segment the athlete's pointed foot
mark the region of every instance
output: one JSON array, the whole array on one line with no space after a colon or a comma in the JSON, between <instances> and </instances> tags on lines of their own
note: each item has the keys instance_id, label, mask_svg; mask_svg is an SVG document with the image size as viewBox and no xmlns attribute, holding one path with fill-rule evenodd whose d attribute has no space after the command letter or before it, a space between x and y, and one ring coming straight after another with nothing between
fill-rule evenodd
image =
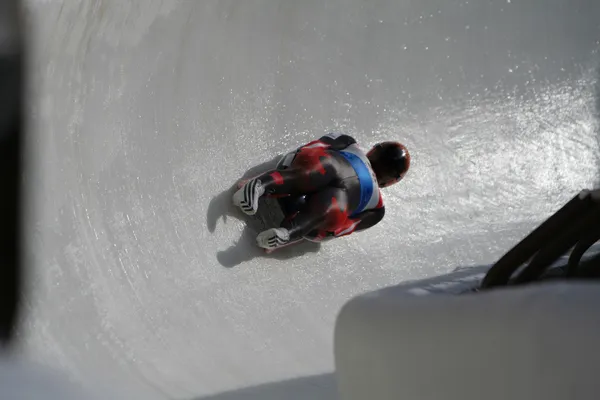
<instances>
[{"instance_id":1,"label":"athlete's pointed foot","mask_svg":"<svg viewBox=\"0 0 600 400\"><path fill-rule=\"evenodd\" d=\"M248 215L254 215L257 211L260 197L264 194L265 190L260 180L253 179L249 181L233 195L233 201L234 205L238 206L242 211Z\"/></svg>"},{"instance_id":2,"label":"athlete's pointed foot","mask_svg":"<svg viewBox=\"0 0 600 400\"><path fill-rule=\"evenodd\" d=\"M268 250L273 250L280 247L284 246L288 244L290 238L288 229L282 228L272 228L267 230L260 233L257 237L257 242L258 246Z\"/></svg>"}]
</instances>

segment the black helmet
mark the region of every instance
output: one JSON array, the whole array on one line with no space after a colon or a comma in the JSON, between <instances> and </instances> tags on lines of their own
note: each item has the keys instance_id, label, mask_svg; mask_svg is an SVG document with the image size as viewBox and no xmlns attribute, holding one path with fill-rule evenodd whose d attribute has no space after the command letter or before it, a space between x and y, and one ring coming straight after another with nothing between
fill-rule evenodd
<instances>
[{"instance_id":1,"label":"black helmet","mask_svg":"<svg viewBox=\"0 0 600 400\"><path fill-rule=\"evenodd\" d=\"M404 177L410 166L410 155L406 147L400 143L388 141L377 144L366 154L377 177L379 187L386 187L398 182Z\"/></svg>"}]
</instances>

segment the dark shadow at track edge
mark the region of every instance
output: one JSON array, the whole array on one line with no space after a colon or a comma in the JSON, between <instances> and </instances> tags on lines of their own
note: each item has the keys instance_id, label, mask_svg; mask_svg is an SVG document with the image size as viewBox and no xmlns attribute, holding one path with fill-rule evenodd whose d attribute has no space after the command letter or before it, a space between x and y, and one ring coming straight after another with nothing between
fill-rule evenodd
<instances>
[{"instance_id":1,"label":"dark shadow at track edge","mask_svg":"<svg viewBox=\"0 0 600 400\"><path fill-rule=\"evenodd\" d=\"M317 375L271 383L256 386L206 397L200 397L192 400L298 400L332 400L338 398L336 382L334 374L330 373L329 374Z\"/></svg>"}]
</instances>

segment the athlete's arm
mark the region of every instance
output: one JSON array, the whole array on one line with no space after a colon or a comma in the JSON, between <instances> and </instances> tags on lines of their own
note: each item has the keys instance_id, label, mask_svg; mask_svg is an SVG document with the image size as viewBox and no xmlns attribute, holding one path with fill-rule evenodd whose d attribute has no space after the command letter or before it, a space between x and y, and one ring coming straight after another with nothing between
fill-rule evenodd
<instances>
[{"instance_id":1,"label":"athlete's arm","mask_svg":"<svg viewBox=\"0 0 600 400\"><path fill-rule=\"evenodd\" d=\"M360 220L360 221L354 230L356 232L365 230L374 226L382 220L385 214L385 207L382 207L365 211L359 214L356 218Z\"/></svg>"},{"instance_id":2,"label":"athlete's arm","mask_svg":"<svg viewBox=\"0 0 600 400\"><path fill-rule=\"evenodd\" d=\"M331 149L336 150L342 150L353 144L356 144L356 140L352 137L348 135L344 134L336 133L330 133L323 136L317 141L327 144Z\"/></svg>"},{"instance_id":3,"label":"athlete's arm","mask_svg":"<svg viewBox=\"0 0 600 400\"><path fill-rule=\"evenodd\" d=\"M349 218L345 226L339 229L335 233L335 237L340 237L349 235L355 232L363 231L374 226L382 220L385 213L384 206L380 208L365 211L352 218Z\"/></svg>"},{"instance_id":4,"label":"athlete's arm","mask_svg":"<svg viewBox=\"0 0 600 400\"><path fill-rule=\"evenodd\" d=\"M351 145L356 143L355 139L348 135L336 133L330 133L325 135L302 146L290 151L286 154L282 156L277 165L276 169L284 169L290 166L299 150L303 147L309 147L317 145L323 145L334 150L342 150Z\"/></svg>"}]
</instances>

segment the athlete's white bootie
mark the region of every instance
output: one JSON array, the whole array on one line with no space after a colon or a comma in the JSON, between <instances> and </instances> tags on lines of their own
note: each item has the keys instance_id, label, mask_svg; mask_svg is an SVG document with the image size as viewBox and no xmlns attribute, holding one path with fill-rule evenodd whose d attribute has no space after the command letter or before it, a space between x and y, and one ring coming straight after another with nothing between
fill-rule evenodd
<instances>
[{"instance_id":1,"label":"athlete's white bootie","mask_svg":"<svg viewBox=\"0 0 600 400\"><path fill-rule=\"evenodd\" d=\"M289 231L284 228L272 228L267 230L260 233L257 237L257 242L258 246L268 250L273 249L284 246L288 243L290 238Z\"/></svg>"},{"instance_id":2,"label":"athlete's white bootie","mask_svg":"<svg viewBox=\"0 0 600 400\"><path fill-rule=\"evenodd\" d=\"M252 179L239 189L233 196L233 203L241 209L246 215L254 215L257 211L259 203L259 198L266 192L260 180L256 179Z\"/></svg>"}]
</instances>

